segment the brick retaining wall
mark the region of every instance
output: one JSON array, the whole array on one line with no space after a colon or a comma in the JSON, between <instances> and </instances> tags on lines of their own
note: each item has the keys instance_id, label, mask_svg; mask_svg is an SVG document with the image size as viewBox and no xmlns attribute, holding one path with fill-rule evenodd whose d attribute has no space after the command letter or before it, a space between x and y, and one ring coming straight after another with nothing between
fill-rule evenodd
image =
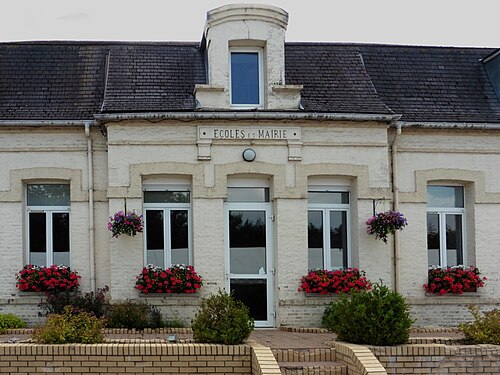
<instances>
[{"instance_id":1,"label":"brick retaining wall","mask_svg":"<svg viewBox=\"0 0 500 375\"><path fill-rule=\"evenodd\" d=\"M387 374L457 374L461 373L474 374L500 374L500 346L490 345L456 345L430 344L423 344L421 345L407 345L392 347L370 347L371 350L386 369Z\"/></svg>"},{"instance_id":2,"label":"brick retaining wall","mask_svg":"<svg viewBox=\"0 0 500 375\"><path fill-rule=\"evenodd\" d=\"M177 373L200 374L252 374L251 354L252 348L247 345L229 346L225 345L144 343L145 344L99 344L89 345L77 344L55 345L17 344L0 344L0 373L21 375L34 374L45 374L49 372L74 375L79 374L142 373Z\"/></svg>"}]
</instances>

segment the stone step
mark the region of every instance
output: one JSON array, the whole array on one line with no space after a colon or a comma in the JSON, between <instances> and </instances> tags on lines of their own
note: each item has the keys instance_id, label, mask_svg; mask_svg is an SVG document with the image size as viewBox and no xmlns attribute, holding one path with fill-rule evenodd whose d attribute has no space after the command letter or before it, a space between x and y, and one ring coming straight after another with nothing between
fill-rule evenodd
<instances>
[{"instance_id":1,"label":"stone step","mask_svg":"<svg viewBox=\"0 0 500 375\"><path fill-rule=\"evenodd\" d=\"M347 375L347 367L337 362L326 361L326 362L312 362L278 362L279 366L280 366L281 374L286 375Z\"/></svg>"},{"instance_id":2,"label":"stone step","mask_svg":"<svg viewBox=\"0 0 500 375\"><path fill-rule=\"evenodd\" d=\"M335 354L335 350L332 348L312 348L307 349L274 349L272 350L275 357L278 362L328 362L336 360Z\"/></svg>"}]
</instances>

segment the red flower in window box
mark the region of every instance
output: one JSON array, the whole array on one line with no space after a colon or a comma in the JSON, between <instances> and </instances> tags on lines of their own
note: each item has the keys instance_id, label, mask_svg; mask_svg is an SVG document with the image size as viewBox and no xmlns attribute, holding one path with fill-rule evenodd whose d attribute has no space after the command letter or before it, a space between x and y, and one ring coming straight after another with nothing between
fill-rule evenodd
<instances>
[{"instance_id":1,"label":"red flower in window box","mask_svg":"<svg viewBox=\"0 0 500 375\"><path fill-rule=\"evenodd\" d=\"M326 294L333 293L337 294L342 293L348 293L352 291L356 291L371 290L371 283L365 278L365 272L356 268L349 268L347 269L330 271L326 270L315 270L309 271L308 275L302 277L300 286L298 290L308 293Z\"/></svg>"},{"instance_id":2,"label":"red flower in window box","mask_svg":"<svg viewBox=\"0 0 500 375\"><path fill-rule=\"evenodd\" d=\"M79 276L76 271L71 271L70 267L62 265L53 265L49 267L32 265L26 265L16 276L17 281L16 286L20 291L43 292L57 292L72 291L77 289L79 285Z\"/></svg>"},{"instance_id":3,"label":"red flower in window box","mask_svg":"<svg viewBox=\"0 0 500 375\"><path fill-rule=\"evenodd\" d=\"M137 279L135 288L144 294L153 293L196 293L199 288L203 285L202 278L196 272L192 266L175 265L167 269L152 265L147 265L136 278Z\"/></svg>"},{"instance_id":4,"label":"red flower in window box","mask_svg":"<svg viewBox=\"0 0 500 375\"><path fill-rule=\"evenodd\" d=\"M483 287L487 277L481 277L479 269L474 266L464 267L466 266L455 266L453 267L447 267L443 268L439 267L431 267L428 271L428 283L423 285L426 292L434 294L442 295L450 293L455 294L460 294L471 291L476 291L478 287Z\"/></svg>"}]
</instances>

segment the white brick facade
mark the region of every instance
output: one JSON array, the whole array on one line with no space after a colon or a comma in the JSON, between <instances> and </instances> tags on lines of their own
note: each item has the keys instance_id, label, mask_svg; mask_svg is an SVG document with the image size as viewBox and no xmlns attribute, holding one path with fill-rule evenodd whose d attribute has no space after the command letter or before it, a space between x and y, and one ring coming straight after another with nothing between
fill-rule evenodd
<instances>
[{"instance_id":1,"label":"white brick facade","mask_svg":"<svg viewBox=\"0 0 500 375\"><path fill-rule=\"evenodd\" d=\"M227 265L224 204L227 197L228 178L239 177L268 180L273 214L272 253L274 268L272 291L276 316L273 325L319 326L324 306L336 297L310 296L298 291L300 278L308 271L307 210L308 184L312 178L348 181L350 196L350 216L351 266L363 269L372 282L381 281L407 297L418 325L455 325L469 317L463 306L471 302L490 308L500 303L500 274L498 216L500 209L500 131L473 128L448 130L402 127L402 133L396 136L396 116L337 118L325 116L263 115L250 112L218 117L202 111L182 115L147 118L140 115L102 118L91 129L93 159L94 213L89 212L87 141L83 126L0 126L0 208L4 229L0 234L0 312L16 312L34 323L39 297L16 291L15 275L26 263L26 212L25 191L27 183L70 183L71 197L70 225L71 266L80 273L82 291L91 290L91 259L89 245L89 214L94 216L94 262L96 287L109 286L112 302L126 299L145 300L134 287L135 279L145 264L144 236L112 238L106 227L109 217L126 207L143 214L143 180L150 178L186 178L191 181L192 239L193 266L204 279L204 286L196 296L147 297L148 301L159 306L168 316L189 322L201 299L226 287ZM488 279L484 288L472 295L439 297L426 295L422 285L427 282L427 257L426 186L432 182L461 185L465 190L467 264L476 265ZM283 81L284 24L274 20L270 26L260 19L247 24L254 30L247 39L240 22L232 19L227 28L214 23L206 31L206 37L214 40L208 52L210 85L197 87L196 96L206 108L228 107L229 74L227 64L228 33L234 32L237 40L260 41L270 35L269 46L277 45L276 50L268 50L268 109L292 111L299 104L301 86L287 87ZM409 226L400 232L396 245L392 236L386 245L367 234L365 221L372 215L374 202L385 198L388 209L395 201L393 178L396 178L399 210L408 218ZM301 129L297 139L236 139L200 139L200 127L246 129ZM241 158L245 148L256 150L256 160L248 163ZM282 85L285 93L272 94L272 85ZM395 245L400 259L394 260Z\"/></svg>"}]
</instances>

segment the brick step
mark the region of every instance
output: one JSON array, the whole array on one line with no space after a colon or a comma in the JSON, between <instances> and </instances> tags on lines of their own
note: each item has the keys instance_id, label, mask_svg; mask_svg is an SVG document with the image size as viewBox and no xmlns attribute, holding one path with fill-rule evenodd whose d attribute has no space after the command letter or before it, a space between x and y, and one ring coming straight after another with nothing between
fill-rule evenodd
<instances>
[{"instance_id":1,"label":"brick step","mask_svg":"<svg viewBox=\"0 0 500 375\"><path fill-rule=\"evenodd\" d=\"M278 362L330 362L336 360L335 349L331 348L314 348L312 349L274 349L272 350L275 357Z\"/></svg>"},{"instance_id":2,"label":"brick step","mask_svg":"<svg viewBox=\"0 0 500 375\"><path fill-rule=\"evenodd\" d=\"M281 374L286 375L347 375L347 367L337 362L325 361L327 362L314 362L278 362L279 366L280 366Z\"/></svg>"}]
</instances>

